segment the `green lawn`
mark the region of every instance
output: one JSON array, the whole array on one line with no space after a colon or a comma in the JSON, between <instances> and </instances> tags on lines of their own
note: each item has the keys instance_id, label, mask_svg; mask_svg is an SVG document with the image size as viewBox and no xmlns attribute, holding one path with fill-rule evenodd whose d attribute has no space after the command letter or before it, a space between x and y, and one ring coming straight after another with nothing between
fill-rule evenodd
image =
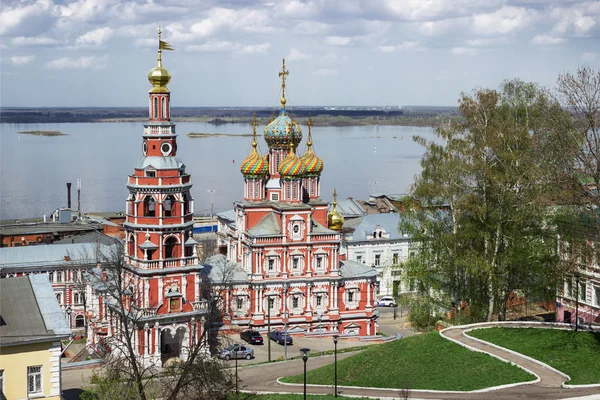
<instances>
[{"instance_id":1,"label":"green lawn","mask_svg":"<svg viewBox=\"0 0 600 400\"><path fill-rule=\"evenodd\" d=\"M398 388L407 387L413 389L450 390L469 391L493 386L534 380L535 378L521 369L481 353L472 352L441 337L436 332L403 339L370 347L354 356L338 361L338 385L389 388ZM308 384L319 384L332 385L334 381L334 366L331 364L307 373ZM303 383L303 375L284 378L284 382Z\"/></svg>"},{"instance_id":2,"label":"green lawn","mask_svg":"<svg viewBox=\"0 0 600 400\"><path fill-rule=\"evenodd\" d=\"M587 384L600 383L600 333L580 332L550 329L532 328L491 328L471 331L470 335L518 352L543 362L570 376L569 384Z\"/></svg>"}]
</instances>

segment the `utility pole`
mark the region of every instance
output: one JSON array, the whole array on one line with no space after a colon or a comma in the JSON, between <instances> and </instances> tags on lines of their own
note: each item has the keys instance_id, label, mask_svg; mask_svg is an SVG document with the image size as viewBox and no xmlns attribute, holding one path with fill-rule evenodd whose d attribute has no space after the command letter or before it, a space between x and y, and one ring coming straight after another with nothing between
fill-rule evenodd
<instances>
[{"instance_id":1,"label":"utility pole","mask_svg":"<svg viewBox=\"0 0 600 400\"><path fill-rule=\"evenodd\" d=\"M211 229L212 231L212 226L214 210L214 199L213 197L214 193L218 190L214 189L208 189L206 190L210 193L211 201L211 210L210 214L211 220Z\"/></svg>"},{"instance_id":2,"label":"utility pole","mask_svg":"<svg viewBox=\"0 0 600 400\"><path fill-rule=\"evenodd\" d=\"M375 192L375 187L377 183L378 185L379 181L372 181L368 183L372 185L372 193L370 194L374 194Z\"/></svg>"},{"instance_id":3,"label":"utility pole","mask_svg":"<svg viewBox=\"0 0 600 400\"><path fill-rule=\"evenodd\" d=\"M77 206L78 217L81 218L81 178L78 178L77 181L78 200L78 208Z\"/></svg>"},{"instance_id":4,"label":"utility pole","mask_svg":"<svg viewBox=\"0 0 600 400\"><path fill-rule=\"evenodd\" d=\"M271 339L270 337L271 327L270 308L271 310L270 303L270 297L267 296L267 302L268 314L267 312L268 317L267 321L268 329L267 335L268 343L268 361L270 364L271 360Z\"/></svg>"}]
</instances>

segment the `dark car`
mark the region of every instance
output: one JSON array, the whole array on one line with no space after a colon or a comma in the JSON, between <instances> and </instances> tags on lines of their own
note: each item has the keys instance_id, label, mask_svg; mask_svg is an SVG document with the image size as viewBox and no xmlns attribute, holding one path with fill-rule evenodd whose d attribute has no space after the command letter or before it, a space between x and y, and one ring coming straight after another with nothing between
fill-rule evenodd
<instances>
[{"instance_id":1,"label":"dark car","mask_svg":"<svg viewBox=\"0 0 600 400\"><path fill-rule=\"evenodd\" d=\"M245 341L251 344L263 344L263 338L258 331L247 329L249 330L245 330L240 333L240 338Z\"/></svg>"},{"instance_id":2,"label":"dark car","mask_svg":"<svg viewBox=\"0 0 600 400\"><path fill-rule=\"evenodd\" d=\"M293 343L292 337L288 334L280 330L274 330L270 332L270 339L273 340L282 345L285 343L289 344L287 345L292 345Z\"/></svg>"}]
</instances>

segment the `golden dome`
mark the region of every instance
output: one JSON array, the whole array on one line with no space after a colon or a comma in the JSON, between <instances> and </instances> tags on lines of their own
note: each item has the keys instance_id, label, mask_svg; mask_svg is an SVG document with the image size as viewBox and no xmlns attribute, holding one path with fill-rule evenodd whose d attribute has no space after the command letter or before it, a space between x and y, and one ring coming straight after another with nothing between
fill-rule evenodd
<instances>
[{"instance_id":1,"label":"golden dome","mask_svg":"<svg viewBox=\"0 0 600 400\"><path fill-rule=\"evenodd\" d=\"M149 92L156 92L160 93L169 92L166 86L171 81L171 76L167 69L162 66L162 50L158 49L158 53L157 66L148 73L148 79L153 87Z\"/></svg>"},{"instance_id":2,"label":"golden dome","mask_svg":"<svg viewBox=\"0 0 600 400\"><path fill-rule=\"evenodd\" d=\"M334 188L334 196L333 207L331 211L328 215L327 222L328 220L328 228L333 230L340 231L342 230L344 222L344 217L338 212L336 207L337 205L337 194Z\"/></svg>"}]
</instances>

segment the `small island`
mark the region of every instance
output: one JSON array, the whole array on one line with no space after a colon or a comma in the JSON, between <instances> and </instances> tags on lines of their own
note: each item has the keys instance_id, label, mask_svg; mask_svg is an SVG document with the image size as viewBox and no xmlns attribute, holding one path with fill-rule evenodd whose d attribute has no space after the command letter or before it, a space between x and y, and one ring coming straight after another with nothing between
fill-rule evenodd
<instances>
[{"instance_id":1,"label":"small island","mask_svg":"<svg viewBox=\"0 0 600 400\"><path fill-rule=\"evenodd\" d=\"M215 137L248 137L253 135L251 134L235 134L213 133L201 133L191 132L187 134L188 137L193 138Z\"/></svg>"},{"instance_id":2,"label":"small island","mask_svg":"<svg viewBox=\"0 0 600 400\"><path fill-rule=\"evenodd\" d=\"M26 134L40 136L64 136L68 135L68 134L58 131L21 131L17 133L20 134Z\"/></svg>"}]
</instances>

